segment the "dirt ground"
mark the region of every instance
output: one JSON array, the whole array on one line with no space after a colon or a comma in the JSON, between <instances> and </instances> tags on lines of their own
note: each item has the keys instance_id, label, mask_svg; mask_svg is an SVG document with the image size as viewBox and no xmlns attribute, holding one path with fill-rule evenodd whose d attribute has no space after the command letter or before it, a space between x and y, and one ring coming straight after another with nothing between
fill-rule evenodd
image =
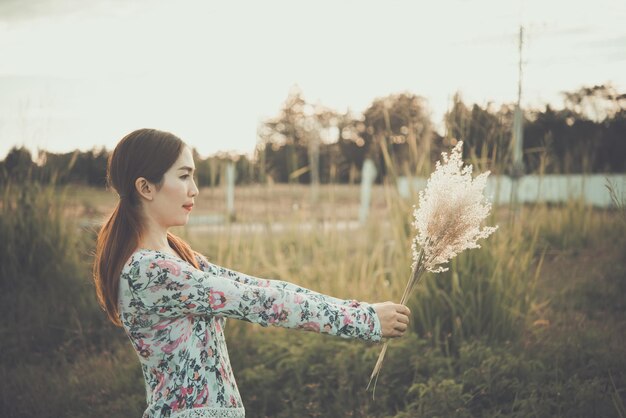
<instances>
[{"instance_id":1,"label":"dirt ground","mask_svg":"<svg viewBox=\"0 0 626 418\"><path fill-rule=\"evenodd\" d=\"M311 190L308 186L284 184L240 186L235 189L234 208L237 221L248 222L270 221L287 219L346 220L355 220L359 218L360 198L360 185L320 185L316 204L312 198ZM112 191L79 186L68 189L66 211L69 216L92 219L108 215L113 209L117 201L117 195ZM202 188L195 201L192 217L227 215L226 190L222 188ZM376 185L373 190L370 211L371 217L384 216L387 212L387 199L384 185Z\"/></svg>"}]
</instances>

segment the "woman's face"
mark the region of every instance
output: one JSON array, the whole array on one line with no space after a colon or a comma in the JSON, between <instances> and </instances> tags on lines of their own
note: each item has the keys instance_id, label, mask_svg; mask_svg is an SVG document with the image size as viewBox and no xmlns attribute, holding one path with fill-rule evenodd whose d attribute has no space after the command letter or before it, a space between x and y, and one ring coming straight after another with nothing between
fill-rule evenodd
<instances>
[{"instance_id":1,"label":"woman's face","mask_svg":"<svg viewBox=\"0 0 626 418\"><path fill-rule=\"evenodd\" d=\"M163 183L161 189L155 192L153 200L149 204L151 215L158 223L164 227L181 226L187 223L194 202L194 198L198 195L199 191L195 183L193 176L195 169L192 153L189 147L185 146L177 160L164 175Z\"/></svg>"}]
</instances>

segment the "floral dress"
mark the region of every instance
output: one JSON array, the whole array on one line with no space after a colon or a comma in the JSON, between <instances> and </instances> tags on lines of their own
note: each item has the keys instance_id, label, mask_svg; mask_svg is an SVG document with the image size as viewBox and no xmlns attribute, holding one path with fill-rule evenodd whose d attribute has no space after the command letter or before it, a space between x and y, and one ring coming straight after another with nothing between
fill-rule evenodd
<instances>
[{"instance_id":1,"label":"floral dress","mask_svg":"<svg viewBox=\"0 0 626 418\"><path fill-rule=\"evenodd\" d=\"M265 326L272 325L371 341L379 341L381 337L380 323L372 305L354 300L343 300L320 294L284 281L259 279L211 264L202 256L196 255L201 270L173 255L154 250L140 249L134 252L122 269L119 298L120 318L139 358L145 381L148 406L142 418L168 417L187 418L215 417L236 418L245 417L245 412L230 363L223 331L225 318L236 318Z\"/></svg>"}]
</instances>

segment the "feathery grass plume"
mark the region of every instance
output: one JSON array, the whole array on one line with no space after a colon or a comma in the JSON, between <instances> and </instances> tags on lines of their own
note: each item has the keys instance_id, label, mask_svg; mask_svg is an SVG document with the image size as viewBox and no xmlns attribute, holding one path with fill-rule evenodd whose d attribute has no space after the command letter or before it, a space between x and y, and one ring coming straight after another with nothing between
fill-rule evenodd
<instances>
[{"instance_id":1,"label":"feathery grass plume","mask_svg":"<svg viewBox=\"0 0 626 418\"><path fill-rule=\"evenodd\" d=\"M491 205L485 198L484 193L488 171L472 178L472 165L463 166L462 149L463 142L459 141L450 154L442 153L443 163L437 161L435 170L428 180L426 188L419 193L419 207L414 209L414 224L416 235L412 243L413 260L412 271L400 303L405 304L414 287L418 284L425 271L437 273L449 270L442 266L465 249L480 248L476 240L489 237L498 227L480 227L482 223L490 213ZM379 356L366 389L370 387L374 378L374 392L376 383L388 345L386 341Z\"/></svg>"}]
</instances>

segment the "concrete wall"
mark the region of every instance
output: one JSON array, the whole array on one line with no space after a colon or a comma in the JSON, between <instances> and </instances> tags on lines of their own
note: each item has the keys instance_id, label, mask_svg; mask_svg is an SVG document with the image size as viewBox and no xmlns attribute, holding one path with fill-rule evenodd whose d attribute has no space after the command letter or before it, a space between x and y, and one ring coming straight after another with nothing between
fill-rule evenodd
<instances>
[{"instance_id":1,"label":"concrete wall","mask_svg":"<svg viewBox=\"0 0 626 418\"><path fill-rule=\"evenodd\" d=\"M595 175L546 175L542 176L534 175L524 176L518 180L517 191L518 200L523 203L540 202L565 202L582 198L589 204L600 207L614 207L606 186L608 178L616 188L617 194L622 199L626 198L626 175L618 174ZM511 178L506 176L490 176L488 179L485 194L494 204L509 204L512 198L513 182ZM423 178L413 178L411 182L407 177L399 177L397 184L401 196L409 198L412 194L416 196L418 192L426 187L427 179Z\"/></svg>"}]
</instances>

